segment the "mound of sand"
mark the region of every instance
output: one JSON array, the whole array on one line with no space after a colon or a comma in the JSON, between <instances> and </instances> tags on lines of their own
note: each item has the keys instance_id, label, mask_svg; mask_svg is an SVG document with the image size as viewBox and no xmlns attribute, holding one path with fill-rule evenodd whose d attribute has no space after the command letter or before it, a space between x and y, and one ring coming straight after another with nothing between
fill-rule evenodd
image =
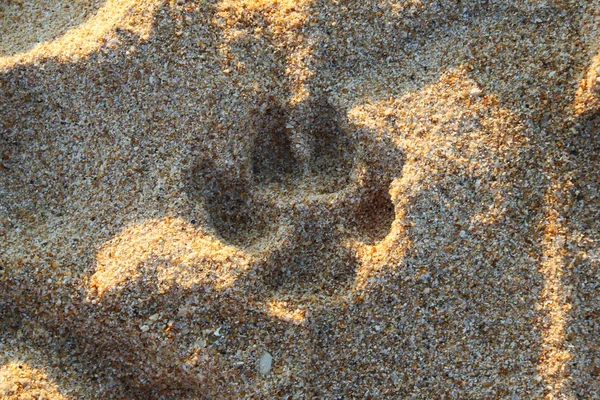
<instances>
[{"instance_id":1,"label":"mound of sand","mask_svg":"<svg viewBox=\"0 0 600 400\"><path fill-rule=\"evenodd\" d=\"M599 48L600 3L557 1L507 0L498 2L261 0L165 1L111 0L45 3L14 1L0 5L0 394L8 398L418 398L594 398L600 391L600 221Z\"/></svg>"}]
</instances>

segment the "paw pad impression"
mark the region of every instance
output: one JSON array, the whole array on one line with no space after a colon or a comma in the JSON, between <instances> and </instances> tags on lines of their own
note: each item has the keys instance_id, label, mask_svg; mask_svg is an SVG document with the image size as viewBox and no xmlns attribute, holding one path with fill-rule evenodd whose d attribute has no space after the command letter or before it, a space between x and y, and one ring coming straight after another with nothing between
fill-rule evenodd
<instances>
[{"instance_id":1,"label":"paw pad impression","mask_svg":"<svg viewBox=\"0 0 600 400\"><path fill-rule=\"evenodd\" d=\"M237 170L217 168L213 162L200 162L193 172L194 189L203 200L213 229L225 241L265 256L261 269L265 284L271 288L297 292L324 290L328 292L351 281L354 276L357 261L348 243L352 239L371 244L381 241L389 232L395 217L393 204L389 196L390 174L394 169L384 165L377 167L379 160L366 160L361 131L343 120L337 110L326 101L318 100L290 108L271 101L251 113L246 126L250 140L243 167Z\"/></svg>"}]
</instances>

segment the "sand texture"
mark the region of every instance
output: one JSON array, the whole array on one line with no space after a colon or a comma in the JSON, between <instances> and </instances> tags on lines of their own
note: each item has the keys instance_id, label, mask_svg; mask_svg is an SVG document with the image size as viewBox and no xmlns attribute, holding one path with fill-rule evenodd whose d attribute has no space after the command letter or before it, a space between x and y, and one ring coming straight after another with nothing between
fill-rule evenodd
<instances>
[{"instance_id":1,"label":"sand texture","mask_svg":"<svg viewBox=\"0 0 600 400\"><path fill-rule=\"evenodd\" d=\"M0 0L0 399L600 399L600 1L302 0L54 0L42 1Z\"/></svg>"}]
</instances>

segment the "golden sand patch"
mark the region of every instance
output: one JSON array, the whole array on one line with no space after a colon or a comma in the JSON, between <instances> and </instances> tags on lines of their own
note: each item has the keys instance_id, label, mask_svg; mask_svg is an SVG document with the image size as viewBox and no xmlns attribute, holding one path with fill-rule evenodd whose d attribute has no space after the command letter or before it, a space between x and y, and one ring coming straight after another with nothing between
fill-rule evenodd
<instances>
[{"instance_id":1,"label":"golden sand patch","mask_svg":"<svg viewBox=\"0 0 600 400\"><path fill-rule=\"evenodd\" d=\"M82 0L76 1L55 0L51 1L11 1L0 5L0 69L19 63L28 63L41 59L55 57L62 60L75 59L87 55L103 46L115 47L120 44L113 31L118 27L146 39L150 33L152 15L159 1L125 0Z\"/></svg>"},{"instance_id":2,"label":"golden sand patch","mask_svg":"<svg viewBox=\"0 0 600 400\"><path fill-rule=\"evenodd\" d=\"M133 280L142 278L155 279L159 282L159 286L166 289L174 285L188 287L207 280L218 289L232 285L248 264L248 256L231 246L227 246L212 236L198 230L192 225L180 219L167 217L162 219L149 221L126 228L123 232L101 247L97 255L97 269L91 280L91 286L100 296L106 291L117 287L128 280ZM154 276L143 276L149 274L151 268Z\"/></svg>"},{"instance_id":3,"label":"golden sand patch","mask_svg":"<svg viewBox=\"0 0 600 400\"><path fill-rule=\"evenodd\" d=\"M286 52L285 63L280 70L274 71L276 75L284 74L288 76L289 86L292 93L290 97L291 103L299 103L308 99L310 90L306 86L307 82L314 74L310 67L311 59L311 47L302 31L309 19L308 13L312 0L295 1L291 0L222 0L217 7L217 12L213 22L223 30L223 44L221 51L224 58L233 60L237 58L233 49L236 45L245 46L258 37L266 38L280 50ZM248 66L240 60L231 65L238 71L244 71Z\"/></svg>"},{"instance_id":4,"label":"golden sand patch","mask_svg":"<svg viewBox=\"0 0 600 400\"><path fill-rule=\"evenodd\" d=\"M49 380L46 374L42 371L32 367L26 363L18 362L12 362L0 366L0 397L8 399L33 400L65 400L69 398L64 396L60 392L56 384Z\"/></svg>"}]
</instances>

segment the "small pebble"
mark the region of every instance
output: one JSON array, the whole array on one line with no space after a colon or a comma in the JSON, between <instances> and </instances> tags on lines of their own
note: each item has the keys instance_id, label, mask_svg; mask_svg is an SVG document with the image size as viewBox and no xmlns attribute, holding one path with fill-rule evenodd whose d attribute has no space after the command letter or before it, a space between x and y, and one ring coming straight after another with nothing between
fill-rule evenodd
<instances>
[{"instance_id":1,"label":"small pebble","mask_svg":"<svg viewBox=\"0 0 600 400\"><path fill-rule=\"evenodd\" d=\"M482 90L478 88L474 88L470 90L469 94L473 97L477 97L481 96L482 92Z\"/></svg>"},{"instance_id":2,"label":"small pebble","mask_svg":"<svg viewBox=\"0 0 600 400\"><path fill-rule=\"evenodd\" d=\"M267 352L266 352L260 357L259 362L259 372L264 375L268 374L271 369L272 365L272 356Z\"/></svg>"}]
</instances>

